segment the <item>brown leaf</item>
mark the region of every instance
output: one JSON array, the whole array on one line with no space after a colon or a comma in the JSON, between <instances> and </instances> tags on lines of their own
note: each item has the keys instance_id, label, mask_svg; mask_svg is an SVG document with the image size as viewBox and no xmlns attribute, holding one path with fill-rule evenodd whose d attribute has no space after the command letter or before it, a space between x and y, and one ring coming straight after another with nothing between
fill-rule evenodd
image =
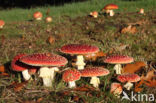
<instances>
[{"instance_id":1,"label":"brown leaf","mask_svg":"<svg viewBox=\"0 0 156 103\"><path fill-rule=\"evenodd\" d=\"M0 72L4 73L5 71L5 66L4 65L0 65Z\"/></svg>"},{"instance_id":2,"label":"brown leaf","mask_svg":"<svg viewBox=\"0 0 156 103\"><path fill-rule=\"evenodd\" d=\"M85 92L90 91L94 91L96 89L92 87L87 85L86 85L72 89L75 91L81 91Z\"/></svg>"},{"instance_id":3,"label":"brown leaf","mask_svg":"<svg viewBox=\"0 0 156 103\"><path fill-rule=\"evenodd\" d=\"M5 39L6 39L4 35L1 35L1 45L3 45L5 41Z\"/></svg>"},{"instance_id":4,"label":"brown leaf","mask_svg":"<svg viewBox=\"0 0 156 103\"><path fill-rule=\"evenodd\" d=\"M147 76L142 75L141 78L142 80L146 80L146 81L150 80L155 76L154 71L155 70L153 70L149 71L146 75Z\"/></svg>"},{"instance_id":5,"label":"brown leaf","mask_svg":"<svg viewBox=\"0 0 156 103\"><path fill-rule=\"evenodd\" d=\"M9 74L7 73L1 73L0 76L4 76L9 77Z\"/></svg>"},{"instance_id":6,"label":"brown leaf","mask_svg":"<svg viewBox=\"0 0 156 103\"><path fill-rule=\"evenodd\" d=\"M43 99L42 97L40 98L38 98L36 102L36 103L40 103Z\"/></svg>"},{"instance_id":7,"label":"brown leaf","mask_svg":"<svg viewBox=\"0 0 156 103\"><path fill-rule=\"evenodd\" d=\"M144 80L142 80L138 83L135 83L135 89L134 87L135 92L140 92L144 89L140 88L139 88L144 82Z\"/></svg>"},{"instance_id":8,"label":"brown leaf","mask_svg":"<svg viewBox=\"0 0 156 103\"><path fill-rule=\"evenodd\" d=\"M142 66L143 67L147 65L145 63L141 61L138 61L133 64L128 64L122 69L122 73L134 73L140 70Z\"/></svg>"},{"instance_id":9,"label":"brown leaf","mask_svg":"<svg viewBox=\"0 0 156 103\"><path fill-rule=\"evenodd\" d=\"M49 7L47 11L46 12L47 17L48 16L50 12L50 8Z\"/></svg>"},{"instance_id":10,"label":"brown leaf","mask_svg":"<svg viewBox=\"0 0 156 103\"><path fill-rule=\"evenodd\" d=\"M50 35L46 41L47 43L52 44L55 42L55 38L51 36Z\"/></svg>"},{"instance_id":11,"label":"brown leaf","mask_svg":"<svg viewBox=\"0 0 156 103\"><path fill-rule=\"evenodd\" d=\"M101 51L98 51L100 52L88 54L84 55L85 59L88 60L97 61L95 60L99 57L103 57L107 55L107 54Z\"/></svg>"},{"instance_id":12,"label":"brown leaf","mask_svg":"<svg viewBox=\"0 0 156 103\"><path fill-rule=\"evenodd\" d=\"M149 87L156 87L156 80L147 80L149 81L145 82L145 85Z\"/></svg>"},{"instance_id":13,"label":"brown leaf","mask_svg":"<svg viewBox=\"0 0 156 103\"><path fill-rule=\"evenodd\" d=\"M134 34L138 31L137 30L135 26L132 27L132 25L127 26L129 27L124 27L121 31L122 34L129 33Z\"/></svg>"},{"instance_id":14,"label":"brown leaf","mask_svg":"<svg viewBox=\"0 0 156 103\"><path fill-rule=\"evenodd\" d=\"M29 81L24 81L26 82L18 83L13 83L14 91L17 92L21 91L25 86L28 82Z\"/></svg>"}]
</instances>

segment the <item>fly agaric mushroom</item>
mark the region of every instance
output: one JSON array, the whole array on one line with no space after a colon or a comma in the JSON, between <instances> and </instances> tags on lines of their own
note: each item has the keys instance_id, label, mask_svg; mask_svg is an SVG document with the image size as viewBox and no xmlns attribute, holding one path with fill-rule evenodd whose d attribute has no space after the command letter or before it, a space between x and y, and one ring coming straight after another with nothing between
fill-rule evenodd
<instances>
[{"instance_id":1,"label":"fly agaric mushroom","mask_svg":"<svg viewBox=\"0 0 156 103\"><path fill-rule=\"evenodd\" d=\"M2 20L0 20L0 28L4 28L3 27L5 24L6 23Z\"/></svg>"},{"instance_id":2,"label":"fly agaric mushroom","mask_svg":"<svg viewBox=\"0 0 156 103\"><path fill-rule=\"evenodd\" d=\"M122 74L118 76L117 79L118 81L123 82L121 83L128 82L123 86L128 90L130 90L133 85L132 82L136 82L140 81L140 76L139 76L136 74Z\"/></svg>"},{"instance_id":3,"label":"fly agaric mushroom","mask_svg":"<svg viewBox=\"0 0 156 103\"><path fill-rule=\"evenodd\" d=\"M34 19L38 20L42 20L42 13L38 11L33 14Z\"/></svg>"},{"instance_id":4,"label":"fly agaric mushroom","mask_svg":"<svg viewBox=\"0 0 156 103\"><path fill-rule=\"evenodd\" d=\"M95 18L99 17L98 16L98 12L96 11L92 11L94 12L90 12L90 16L94 17Z\"/></svg>"},{"instance_id":5,"label":"fly agaric mushroom","mask_svg":"<svg viewBox=\"0 0 156 103\"><path fill-rule=\"evenodd\" d=\"M28 65L21 62L19 61L20 58L24 57L24 56L28 56L26 54L19 54L14 57L11 63L11 66L14 71L21 71L22 72L23 77L25 80L29 80L31 78L31 75L29 74L29 72L31 73L35 71L31 71L31 70L37 70L37 67L33 67L33 66ZM28 72L28 71L30 71Z\"/></svg>"},{"instance_id":6,"label":"fly agaric mushroom","mask_svg":"<svg viewBox=\"0 0 156 103\"><path fill-rule=\"evenodd\" d=\"M107 12L110 16L114 16L114 11L112 10L117 9L118 9L118 6L114 4L109 4L105 6L102 10L102 11L106 10L106 14Z\"/></svg>"},{"instance_id":7,"label":"fly agaric mushroom","mask_svg":"<svg viewBox=\"0 0 156 103\"><path fill-rule=\"evenodd\" d=\"M49 16L45 18L45 21L48 23L52 22L52 17Z\"/></svg>"},{"instance_id":8,"label":"fly agaric mushroom","mask_svg":"<svg viewBox=\"0 0 156 103\"><path fill-rule=\"evenodd\" d=\"M125 64L130 63L134 61L132 57L119 55L115 55L113 56L109 56L103 61L106 63L112 64L116 64L114 67L115 72L116 70L116 74L121 74L121 68L122 70L121 64Z\"/></svg>"},{"instance_id":9,"label":"fly agaric mushroom","mask_svg":"<svg viewBox=\"0 0 156 103\"><path fill-rule=\"evenodd\" d=\"M44 86L49 87L52 85L52 81L54 77L54 72L59 70L58 68L59 66L63 66L68 63L67 59L59 55L47 53L38 53L34 54L22 57L20 60L20 61L29 65L36 66L40 66L41 68L39 70L39 76L42 77Z\"/></svg>"},{"instance_id":10,"label":"fly agaric mushroom","mask_svg":"<svg viewBox=\"0 0 156 103\"><path fill-rule=\"evenodd\" d=\"M69 45L65 45L61 47L60 51L64 53L73 54L77 54L77 58L76 65L78 66L78 70L80 70L84 69L85 63L84 64L84 59L83 55L86 54L96 53L100 50L99 49L98 47L85 44L67 44Z\"/></svg>"},{"instance_id":11,"label":"fly agaric mushroom","mask_svg":"<svg viewBox=\"0 0 156 103\"><path fill-rule=\"evenodd\" d=\"M75 81L79 80L81 76L80 72L78 70L74 69L69 69L65 71L64 70L63 76L64 77L62 77L65 82L69 82L68 83L69 88L75 88L76 86L76 85Z\"/></svg>"},{"instance_id":12,"label":"fly agaric mushroom","mask_svg":"<svg viewBox=\"0 0 156 103\"><path fill-rule=\"evenodd\" d=\"M142 7L139 12L140 14L144 14L144 9Z\"/></svg>"},{"instance_id":13,"label":"fly agaric mushroom","mask_svg":"<svg viewBox=\"0 0 156 103\"><path fill-rule=\"evenodd\" d=\"M123 89L122 91L122 87L120 83L115 83L115 82L111 84L111 88L110 92L112 93L119 98L121 93L122 93Z\"/></svg>"},{"instance_id":14,"label":"fly agaric mushroom","mask_svg":"<svg viewBox=\"0 0 156 103\"><path fill-rule=\"evenodd\" d=\"M104 76L109 74L109 70L106 69L101 67L90 67L86 68L82 70L80 70L81 76L82 77L91 77L90 84L94 84L92 85L96 88L98 88L98 87L100 83L100 81L98 77L96 76Z\"/></svg>"}]
</instances>

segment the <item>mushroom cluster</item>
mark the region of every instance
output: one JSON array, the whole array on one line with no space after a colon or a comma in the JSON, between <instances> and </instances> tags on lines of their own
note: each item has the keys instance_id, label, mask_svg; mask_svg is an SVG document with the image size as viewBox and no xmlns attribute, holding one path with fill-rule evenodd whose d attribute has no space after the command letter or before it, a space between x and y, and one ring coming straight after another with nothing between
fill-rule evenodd
<instances>
[{"instance_id":1,"label":"mushroom cluster","mask_svg":"<svg viewBox=\"0 0 156 103\"><path fill-rule=\"evenodd\" d=\"M51 87L52 86L52 82L54 78L55 72L59 71L59 67L64 66L68 63L71 63L66 58L60 55L51 53L36 53L32 54L19 54L13 58L11 65L13 70L16 71L21 71L25 80L29 80L31 78L31 74L33 74L37 72L42 79L43 81L43 85L47 87ZM66 44L68 45L63 45L59 50L61 51L60 52L69 54L73 55L77 55L77 59L76 64L77 68L75 69L71 69L74 67L68 67L64 69L63 68L62 80L67 83L69 88L75 88L76 86L76 81L80 80L82 78L90 77L90 84L94 86L92 87L99 88L100 86L100 78L98 77L105 76L106 76L110 74L109 70L103 67L93 66L87 66L87 61L85 64L83 55L95 53L99 52L99 48L96 46L84 44ZM126 82L127 82L123 87L127 89L128 91L133 86L132 82L137 82L141 79L140 78L137 74L122 74L121 70L122 70L121 64L125 64L130 63L134 61L132 57L120 55L111 55L113 56L108 56L102 61L105 63L115 64L114 69L116 70L116 74L120 74L121 75L117 75L117 80L121 82L122 84ZM119 97L122 92L122 85L119 83L115 82L111 84L110 89L110 93L114 94L115 96Z\"/></svg>"}]
</instances>

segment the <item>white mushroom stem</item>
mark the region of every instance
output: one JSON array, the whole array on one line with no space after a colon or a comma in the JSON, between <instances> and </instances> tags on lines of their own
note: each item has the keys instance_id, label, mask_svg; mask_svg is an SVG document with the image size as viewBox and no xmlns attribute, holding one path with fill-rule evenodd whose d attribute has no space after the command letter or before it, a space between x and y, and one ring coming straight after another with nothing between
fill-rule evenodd
<instances>
[{"instance_id":1,"label":"white mushroom stem","mask_svg":"<svg viewBox=\"0 0 156 103\"><path fill-rule=\"evenodd\" d=\"M47 87L51 87L52 86L52 82L54 78L54 74L55 76L54 72L59 70L58 69L57 67L47 68L49 67L42 67L41 69L40 67L39 74L39 78L40 76L43 80L43 85Z\"/></svg>"},{"instance_id":2,"label":"white mushroom stem","mask_svg":"<svg viewBox=\"0 0 156 103\"><path fill-rule=\"evenodd\" d=\"M109 14L111 15L109 16L114 16L114 14L115 14L113 10L110 10Z\"/></svg>"},{"instance_id":3,"label":"white mushroom stem","mask_svg":"<svg viewBox=\"0 0 156 103\"><path fill-rule=\"evenodd\" d=\"M77 58L76 64L78 68L78 70L83 70L85 65L87 64L84 63L84 59L83 55L78 55Z\"/></svg>"},{"instance_id":4,"label":"white mushroom stem","mask_svg":"<svg viewBox=\"0 0 156 103\"><path fill-rule=\"evenodd\" d=\"M128 90L129 90L133 87L133 83L129 82L128 82L123 86Z\"/></svg>"},{"instance_id":5,"label":"white mushroom stem","mask_svg":"<svg viewBox=\"0 0 156 103\"><path fill-rule=\"evenodd\" d=\"M92 85L96 88L100 87L99 86L100 82L99 78L95 76L96 77L91 77L90 84L94 84Z\"/></svg>"},{"instance_id":6,"label":"white mushroom stem","mask_svg":"<svg viewBox=\"0 0 156 103\"><path fill-rule=\"evenodd\" d=\"M106 10L106 13L109 14L110 12L110 10Z\"/></svg>"},{"instance_id":7,"label":"white mushroom stem","mask_svg":"<svg viewBox=\"0 0 156 103\"><path fill-rule=\"evenodd\" d=\"M76 85L75 81L70 81L72 82L68 82L68 87L71 88L75 88L76 86Z\"/></svg>"},{"instance_id":8,"label":"white mushroom stem","mask_svg":"<svg viewBox=\"0 0 156 103\"><path fill-rule=\"evenodd\" d=\"M116 74L121 74L121 68L122 70L121 64L116 64L114 67L115 72L116 70Z\"/></svg>"},{"instance_id":9,"label":"white mushroom stem","mask_svg":"<svg viewBox=\"0 0 156 103\"><path fill-rule=\"evenodd\" d=\"M28 73L28 69L27 69L23 71L22 72L23 77L25 80L29 80L31 77L32 76Z\"/></svg>"},{"instance_id":10,"label":"white mushroom stem","mask_svg":"<svg viewBox=\"0 0 156 103\"><path fill-rule=\"evenodd\" d=\"M36 18L36 20L42 20L42 18Z\"/></svg>"},{"instance_id":11,"label":"white mushroom stem","mask_svg":"<svg viewBox=\"0 0 156 103\"><path fill-rule=\"evenodd\" d=\"M3 26L0 26L0 28L3 28Z\"/></svg>"}]
</instances>

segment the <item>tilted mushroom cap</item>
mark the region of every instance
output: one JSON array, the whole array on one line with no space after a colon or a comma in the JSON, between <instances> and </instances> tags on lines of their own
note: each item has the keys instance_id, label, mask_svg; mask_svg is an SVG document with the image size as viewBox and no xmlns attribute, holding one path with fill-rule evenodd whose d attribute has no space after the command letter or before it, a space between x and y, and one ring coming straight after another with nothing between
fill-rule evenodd
<instances>
[{"instance_id":1,"label":"tilted mushroom cap","mask_svg":"<svg viewBox=\"0 0 156 103\"><path fill-rule=\"evenodd\" d=\"M66 58L59 55L54 54L50 53L35 53L37 54L28 55L21 58L20 61L29 65L38 66L64 66L68 62Z\"/></svg>"},{"instance_id":2,"label":"tilted mushroom cap","mask_svg":"<svg viewBox=\"0 0 156 103\"><path fill-rule=\"evenodd\" d=\"M119 55L114 55L116 56L108 56L104 61L105 63L116 64L125 64L133 62L134 60L132 57Z\"/></svg>"},{"instance_id":3,"label":"tilted mushroom cap","mask_svg":"<svg viewBox=\"0 0 156 103\"><path fill-rule=\"evenodd\" d=\"M88 77L101 76L108 75L109 74L109 70L106 69L101 67L89 67L87 68L86 68L82 70L80 70L81 76L84 77Z\"/></svg>"},{"instance_id":4,"label":"tilted mushroom cap","mask_svg":"<svg viewBox=\"0 0 156 103\"><path fill-rule=\"evenodd\" d=\"M4 26L5 22L2 20L0 20L0 26Z\"/></svg>"},{"instance_id":5,"label":"tilted mushroom cap","mask_svg":"<svg viewBox=\"0 0 156 103\"><path fill-rule=\"evenodd\" d=\"M118 81L119 79L119 81L124 83L125 82L136 82L140 81L140 76L139 76L136 74L122 74L118 76L117 79Z\"/></svg>"},{"instance_id":6,"label":"tilted mushroom cap","mask_svg":"<svg viewBox=\"0 0 156 103\"><path fill-rule=\"evenodd\" d=\"M114 4L109 4L107 5L102 9L108 10L117 9L118 9L118 6Z\"/></svg>"},{"instance_id":7,"label":"tilted mushroom cap","mask_svg":"<svg viewBox=\"0 0 156 103\"><path fill-rule=\"evenodd\" d=\"M111 93L115 93L116 95L116 93L121 94L122 92L122 87L120 83L112 83L111 86L111 90L110 91Z\"/></svg>"},{"instance_id":8,"label":"tilted mushroom cap","mask_svg":"<svg viewBox=\"0 0 156 103\"><path fill-rule=\"evenodd\" d=\"M81 75L79 71L75 69L69 69L65 71L64 70L63 76L64 77L62 77L65 82L70 82L75 81L80 79Z\"/></svg>"},{"instance_id":9,"label":"tilted mushroom cap","mask_svg":"<svg viewBox=\"0 0 156 103\"><path fill-rule=\"evenodd\" d=\"M64 45L60 50L61 52L71 54L84 54L95 53L99 51L99 48L98 47L85 44L67 44L69 45Z\"/></svg>"},{"instance_id":10,"label":"tilted mushroom cap","mask_svg":"<svg viewBox=\"0 0 156 103\"><path fill-rule=\"evenodd\" d=\"M14 71L22 71L28 69L37 69L37 68L23 63L19 61L19 59L25 56L27 56L27 54L20 54L16 55L13 59L11 63L11 66Z\"/></svg>"},{"instance_id":11,"label":"tilted mushroom cap","mask_svg":"<svg viewBox=\"0 0 156 103\"><path fill-rule=\"evenodd\" d=\"M42 18L42 13L38 11L34 13L33 16L35 19L38 18Z\"/></svg>"}]
</instances>

